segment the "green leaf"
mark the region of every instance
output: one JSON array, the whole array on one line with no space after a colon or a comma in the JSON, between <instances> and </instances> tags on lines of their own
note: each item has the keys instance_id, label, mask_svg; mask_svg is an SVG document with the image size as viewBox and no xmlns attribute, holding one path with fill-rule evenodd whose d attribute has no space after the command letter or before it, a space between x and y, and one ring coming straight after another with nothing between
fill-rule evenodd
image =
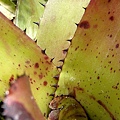
<instances>
[{"instance_id":1,"label":"green leaf","mask_svg":"<svg viewBox=\"0 0 120 120\"><path fill-rule=\"evenodd\" d=\"M37 43L42 49L46 49L46 53L50 58L54 58L53 63L58 66L62 65L62 63L58 60L62 60L65 58L66 54L66 49L68 49L70 42L66 40L71 40L76 30L76 26L75 23L78 23L82 16L84 12L85 11L83 7L86 7L88 4L90 0L74 0L76 1L70 0L49 0L46 5L44 13L43 18L41 18L40 26L37 35Z\"/></svg>"},{"instance_id":2,"label":"green leaf","mask_svg":"<svg viewBox=\"0 0 120 120\"><path fill-rule=\"evenodd\" d=\"M13 13L15 12L16 6L11 0L0 0L0 5L4 7L9 11Z\"/></svg>"},{"instance_id":3,"label":"green leaf","mask_svg":"<svg viewBox=\"0 0 120 120\"><path fill-rule=\"evenodd\" d=\"M92 120L105 120L110 119L114 120L119 119L120 113L119 107L120 101L120 91L119 87L120 83L120 1L118 0L91 0L91 1L82 19L78 25L78 27L73 39L63 66L61 74L60 73L59 87L56 92L56 96L63 95L71 95L77 99L85 109Z\"/></svg>"},{"instance_id":4,"label":"green leaf","mask_svg":"<svg viewBox=\"0 0 120 120\"><path fill-rule=\"evenodd\" d=\"M35 39L38 28L38 24L37 26L34 22L38 23L39 24L40 19L42 16L44 11L44 7L39 3L41 3L45 4L45 1L43 0L19 0L17 4L16 15L14 23L20 28L23 30L27 29L26 30L26 34L33 39Z\"/></svg>"},{"instance_id":5,"label":"green leaf","mask_svg":"<svg viewBox=\"0 0 120 120\"><path fill-rule=\"evenodd\" d=\"M10 21L4 16L0 13L0 31L1 29L0 36L0 70L1 68L0 77L0 97L3 97L4 93L8 88L9 87L9 83L17 77L15 76L25 73L29 76L30 83L32 91L33 94L36 100L36 101L42 112L44 115L45 113L46 117L49 110L48 105L52 98L49 94L53 94L55 90L56 89L50 86L53 85L57 84L57 80L53 77L55 76L58 74L59 74L56 68L52 63L50 58L48 58L44 53L43 55L43 50L40 49L34 41L33 41L27 36Z\"/></svg>"},{"instance_id":6,"label":"green leaf","mask_svg":"<svg viewBox=\"0 0 120 120\"><path fill-rule=\"evenodd\" d=\"M10 0L0 0L0 12L2 12L7 18L12 19L13 19L14 16L15 18L15 13L16 5Z\"/></svg>"}]
</instances>

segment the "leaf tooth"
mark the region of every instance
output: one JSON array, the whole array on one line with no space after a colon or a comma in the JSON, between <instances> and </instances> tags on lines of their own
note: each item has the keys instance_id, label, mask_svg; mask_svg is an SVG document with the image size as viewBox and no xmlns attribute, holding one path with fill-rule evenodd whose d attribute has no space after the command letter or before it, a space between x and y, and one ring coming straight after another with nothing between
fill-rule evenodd
<instances>
[{"instance_id":1,"label":"leaf tooth","mask_svg":"<svg viewBox=\"0 0 120 120\"><path fill-rule=\"evenodd\" d=\"M53 94L49 94L49 96L53 96L54 98L55 94L56 93L51 93Z\"/></svg>"},{"instance_id":2,"label":"leaf tooth","mask_svg":"<svg viewBox=\"0 0 120 120\"><path fill-rule=\"evenodd\" d=\"M52 85L50 86L53 87L58 88L60 86L57 84Z\"/></svg>"},{"instance_id":3,"label":"leaf tooth","mask_svg":"<svg viewBox=\"0 0 120 120\"><path fill-rule=\"evenodd\" d=\"M34 42L37 43L37 39L35 39Z\"/></svg>"},{"instance_id":4,"label":"leaf tooth","mask_svg":"<svg viewBox=\"0 0 120 120\"><path fill-rule=\"evenodd\" d=\"M54 78L57 80L59 80L59 74L53 77Z\"/></svg>"},{"instance_id":5,"label":"leaf tooth","mask_svg":"<svg viewBox=\"0 0 120 120\"><path fill-rule=\"evenodd\" d=\"M15 19L15 17L14 17L11 19L12 23Z\"/></svg>"},{"instance_id":6,"label":"leaf tooth","mask_svg":"<svg viewBox=\"0 0 120 120\"><path fill-rule=\"evenodd\" d=\"M49 61L52 62L53 62L54 58L53 58Z\"/></svg>"},{"instance_id":7,"label":"leaf tooth","mask_svg":"<svg viewBox=\"0 0 120 120\"><path fill-rule=\"evenodd\" d=\"M45 51L47 50L45 49L40 51L45 55L46 55Z\"/></svg>"},{"instance_id":8,"label":"leaf tooth","mask_svg":"<svg viewBox=\"0 0 120 120\"><path fill-rule=\"evenodd\" d=\"M32 22L38 26L40 25L39 22Z\"/></svg>"},{"instance_id":9,"label":"leaf tooth","mask_svg":"<svg viewBox=\"0 0 120 120\"><path fill-rule=\"evenodd\" d=\"M62 66L57 66L57 70L58 69L62 70Z\"/></svg>"},{"instance_id":10,"label":"leaf tooth","mask_svg":"<svg viewBox=\"0 0 120 120\"><path fill-rule=\"evenodd\" d=\"M83 8L86 12L87 7L83 7Z\"/></svg>"},{"instance_id":11,"label":"leaf tooth","mask_svg":"<svg viewBox=\"0 0 120 120\"><path fill-rule=\"evenodd\" d=\"M75 23L75 24L78 28L79 23Z\"/></svg>"},{"instance_id":12,"label":"leaf tooth","mask_svg":"<svg viewBox=\"0 0 120 120\"><path fill-rule=\"evenodd\" d=\"M63 52L65 55L68 51L68 47L67 49L64 49Z\"/></svg>"},{"instance_id":13,"label":"leaf tooth","mask_svg":"<svg viewBox=\"0 0 120 120\"><path fill-rule=\"evenodd\" d=\"M26 27L23 31L26 35Z\"/></svg>"},{"instance_id":14,"label":"leaf tooth","mask_svg":"<svg viewBox=\"0 0 120 120\"><path fill-rule=\"evenodd\" d=\"M70 40L66 40L71 43L72 39L68 39Z\"/></svg>"},{"instance_id":15,"label":"leaf tooth","mask_svg":"<svg viewBox=\"0 0 120 120\"><path fill-rule=\"evenodd\" d=\"M63 62L63 64L65 59L61 59L60 61L59 59L59 62Z\"/></svg>"},{"instance_id":16,"label":"leaf tooth","mask_svg":"<svg viewBox=\"0 0 120 120\"><path fill-rule=\"evenodd\" d=\"M46 5L40 2L39 3L44 7L46 7Z\"/></svg>"}]
</instances>

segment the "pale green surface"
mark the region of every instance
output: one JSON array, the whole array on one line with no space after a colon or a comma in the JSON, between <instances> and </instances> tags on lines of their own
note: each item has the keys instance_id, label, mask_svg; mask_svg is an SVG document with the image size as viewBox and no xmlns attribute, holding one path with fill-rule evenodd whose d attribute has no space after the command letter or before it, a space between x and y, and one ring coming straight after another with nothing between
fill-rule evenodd
<instances>
[{"instance_id":1,"label":"pale green surface","mask_svg":"<svg viewBox=\"0 0 120 120\"><path fill-rule=\"evenodd\" d=\"M63 53L63 50L68 48L70 44L67 40L72 39L76 30L76 26L75 23L78 23L80 20L84 12L83 6L84 7L86 7L90 0L49 0L46 5L43 17L41 19L39 30L37 34L37 43L42 49L46 49L46 53L50 58L54 58L53 63L58 66L59 65L63 64L58 61L64 58L66 54Z\"/></svg>"},{"instance_id":2,"label":"pale green surface","mask_svg":"<svg viewBox=\"0 0 120 120\"><path fill-rule=\"evenodd\" d=\"M15 11L15 5L12 1L11 3L11 0L0 0L0 5L4 7L10 12L14 13Z\"/></svg>"},{"instance_id":3,"label":"pale green surface","mask_svg":"<svg viewBox=\"0 0 120 120\"><path fill-rule=\"evenodd\" d=\"M31 86L32 91L37 103L39 106L43 114L47 115L48 109L49 111L48 105L52 98L53 97L49 96L50 94L54 93L55 90L56 89L50 86L53 85L57 83L57 82L53 77L59 72L55 69L57 68L50 62L51 58L50 60L46 55L43 55L40 48L28 37L25 34L12 24L12 22L7 20L1 13L0 15L0 30L1 28L0 37L0 70L1 68L0 77L0 98L3 98L5 92L8 88L10 80L11 80L15 79L17 75L21 75L21 74L25 73L30 76L30 80Z\"/></svg>"},{"instance_id":4,"label":"pale green surface","mask_svg":"<svg viewBox=\"0 0 120 120\"><path fill-rule=\"evenodd\" d=\"M4 14L7 18L11 20L11 18L12 20L14 16L15 18L15 11L16 7L15 9L15 4L9 0L0 0L0 12Z\"/></svg>"},{"instance_id":5,"label":"pale green surface","mask_svg":"<svg viewBox=\"0 0 120 120\"><path fill-rule=\"evenodd\" d=\"M96 0L92 0L88 8L79 25L75 35L73 39L66 58L64 64L62 71L60 75L59 84L58 82L59 87L56 92L56 95L71 95L75 97L85 108L85 109L92 120L120 120L120 106L119 108L120 100L120 45L120 0L111 0L110 2L105 0L100 1Z\"/></svg>"},{"instance_id":6,"label":"pale green surface","mask_svg":"<svg viewBox=\"0 0 120 120\"><path fill-rule=\"evenodd\" d=\"M44 7L39 3L41 3L45 4L45 1L43 0L18 0L16 12L16 17L14 22L17 26L23 30L27 29L26 30L26 34L33 39L35 39L38 28L38 26L32 22L37 22L39 23L44 11Z\"/></svg>"}]
</instances>

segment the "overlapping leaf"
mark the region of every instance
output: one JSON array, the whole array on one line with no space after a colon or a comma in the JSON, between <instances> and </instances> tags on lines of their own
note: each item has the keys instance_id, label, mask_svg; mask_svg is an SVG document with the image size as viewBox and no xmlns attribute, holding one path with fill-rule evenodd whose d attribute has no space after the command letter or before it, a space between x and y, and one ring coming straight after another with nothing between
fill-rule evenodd
<instances>
[{"instance_id":1,"label":"overlapping leaf","mask_svg":"<svg viewBox=\"0 0 120 120\"><path fill-rule=\"evenodd\" d=\"M4 110L3 114L7 117L5 118L12 118L14 120L27 120L25 119L30 120L45 120L45 119L38 107L32 94L30 87L29 78L25 75L23 75L19 77L18 76L17 80L16 80L11 84L10 88L7 92L7 95L4 101L4 105L3 106Z\"/></svg>"},{"instance_id":2,"label":"overlapping leaf","mask_svg":"<svg viewBox=\"0 0 120 120\"><path fill-rule=\"evenodd\" d=\"M52 88L51 85L53 85L57 83L57 82L53 77L59 72L55 69L57 68L52 64L50 57L49 59L45 54L43 54L41 49L37 46L35 42L33 42L30 38L25 35L25 33L20 31L16 26L15 27L11 21L7 20L8 19L1 14L0 15L0 40L0 70L1 68L0 75L0 94L1 100L3 96L5 91L8 89L9 82L10 82L15 79L17 75L20 75L24 73L25 72L29 77L30 82L31 84L31 88L34 96L39 106L43 113L47 114L48 110L48 105L52 98L51 96L50 98L50 94L54 93L55 88Z\"/></svg>"},{"instance_id":3,"label":"overlapping leaf","mask_svg":"<svg viewBox=\"0 0 120 120\"><path fill-rule=\"evenodd\" d=\"M0 0L0 13L1 11L4 15L5 14L6 17L10 19L13 19L14 15L15 17L15 13L16 5L14 4L15 3L10 0Z\"/></svg>"},{"instance_id":4,"label":"overlapping leaf","mask_svg":"<svg viewBox=\"0 0 120 120\"><path fill-rule=\"evenodd\" d=\"M78 23L82 16L84 12L85 11L83 7L86 7L90 0L74 0L76 1L70 0L49 0L46 5L43 17L41 20L39 30L37 34L37 43L42 49L46 49L46 53L50 58L54 58L53 63L58 66L63 64L58 60L63 60L66 54L66 49L68 49L70 42L66 41L72 39L76 29L76 27L75 23Z\"/></svg>"},{"instance_id":5,"label":"overlapping leaf","mask_svg":"<svg viewBox=\"0 0 120 120\"><path fill-rule=\"evenodd\" d=\"M73 39L66 58L64 64L60 77L59 83L59 87L56 92L56 95L62 95L60 94L70 95L74 96L84 107L88 114L92 120L105 120L109 119L114 120L119 119L120 113L119 107L120 101L120 0L91 0L90 4L86 11L84 16L78 25L76 33Z\"/></svg>"},{"instance_id":6,"label":"overlapping leaf","mask_svg":"<svg viewBox=\"0 0 120 120\"><path fill-rule=\"evenodd\" d=\"M41 4L45 4L46 3L45 0L18 0L17 4L16 15L14 23L20 28L23 30L27 29L26 30L26 34L33 39L35 39L38 27L39 26L34 23L38 23L39 25L40 18L41 18L43 14L44 8Z\"/></svg>"},{"instance_id":7,"label":"overlapping leaf","mask_svg":"<svg viewBox=\"0 0 120 120\"><path fill-rule=\"evenodd\" d=\"M15 3L10 0L0 0L0 5L4 6L7 10L13 13L14 13L16 8L14 7L16 7Z\"/></svg>"}]
</instances>

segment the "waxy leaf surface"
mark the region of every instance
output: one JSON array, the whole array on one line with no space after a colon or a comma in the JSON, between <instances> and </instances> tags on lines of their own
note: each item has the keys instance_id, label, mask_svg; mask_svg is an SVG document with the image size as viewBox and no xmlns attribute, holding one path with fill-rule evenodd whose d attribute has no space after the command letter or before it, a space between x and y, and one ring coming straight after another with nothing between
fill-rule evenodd
<instances>
[{"instance_id":1,"label":"waxy leaf surface","mask_svg":"<svg viewBox=\"0 0 120 120\"><path fill-rule=\"evenodd\" d=\"M76 1L70 0L49 0L46 5L45 8L44 15L43 13L43 18L41 18L40 26L38 31L37 34L37 43L42 49L46 49L46 53L50 58L54 58L53 63L58 66L62 65L62 62L58 61L63 59L66 55L66 51L62 51L68 49L70 42L66 41L72 39L76 29L76 27L75 23L78 23L82 16L84 12L85 11L83 7L86 7L88 4L90 0L74 0Z\"/></svg>"},{"instance_id":2,"label":"waxy leaf surface","mask_svg":"<svg viewBox=\"0 0 120 120\"><path fill-rule=\"evenodd\" d=\"M82 19L78 25L76 33L73 39L66 58L64 64L60 77L59 84L58 82L59 87L56 92L56 95L62 95L60 94L70 95L74 96L84 107L88 114L92 120L120 120L120 106L119 108L120 100L120 0L91 0L91 1Z\"/></svg>"},{"instance_id":3,"label":"waxy leaf surface","mask_svg":"<svg viewBox=\"0 0 120 120\"><path fill-rule=\"evenodd\" d=\"M1 13L0 15L0 61L0 70L1 68L0 77L0 96L2 100L4 93L8 88L9 82L10 82L15 79L17 75L22 75L20 74L26 73L29 77L32 92L36 100L36 101L40 108L42 112L43 113L47 114L48 110L48 105L52 98L51 96L50 98L50 94L53 94L55 90L56 89L50 86L53 85L57 83L56 79L53 78L58 72L56 68L52 63L50 58L48 58L36 44L34 41L33 41L27 36L10 21L4 16Z\"/></svg>"}]
</instances>

